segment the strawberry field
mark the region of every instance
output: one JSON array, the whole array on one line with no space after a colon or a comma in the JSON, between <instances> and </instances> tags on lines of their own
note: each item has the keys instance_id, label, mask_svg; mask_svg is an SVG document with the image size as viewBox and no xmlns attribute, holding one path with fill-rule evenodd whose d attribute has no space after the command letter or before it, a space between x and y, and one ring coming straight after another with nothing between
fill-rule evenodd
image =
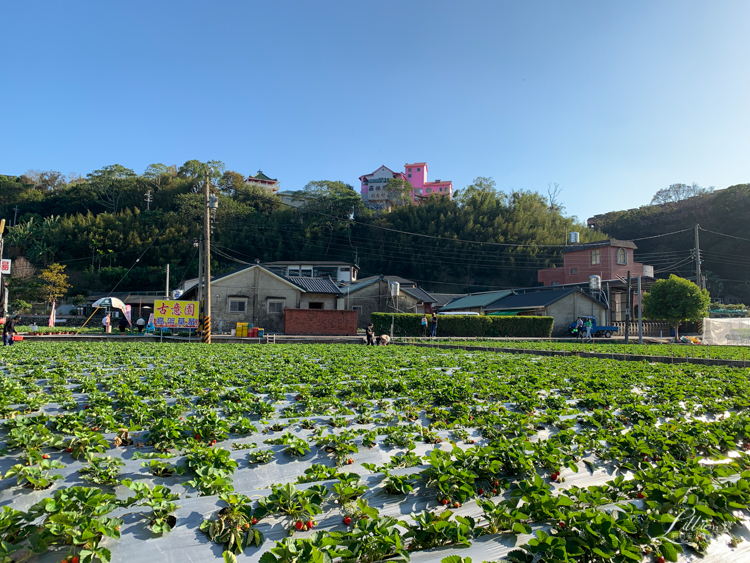
<instances>
[{"instance_id":1,"label":"strawberry field","mask_svg":"<svg viewBox=\"0 0 750 563\"><path fill-rule=\"evenodd\" d=\"M383 348L348 345L204 345L141 343L25 343L0 351L3 476L0 521L0 562L199 562L228 560L274 562L474 561L559 562L689 561L702 554L704 561L750 561L750 529L746 526L750 496L750 380L747 370L684 364L653 364L565 357L538 357L399 346Z\"/></svg>"}]
</instances>

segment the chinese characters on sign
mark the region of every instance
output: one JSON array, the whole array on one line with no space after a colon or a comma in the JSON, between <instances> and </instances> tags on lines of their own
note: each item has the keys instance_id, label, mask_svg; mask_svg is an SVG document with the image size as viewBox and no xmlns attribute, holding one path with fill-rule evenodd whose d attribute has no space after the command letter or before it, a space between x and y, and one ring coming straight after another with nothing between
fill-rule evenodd
<instances>
[{"instance_id":1,"label":"chinese characters on sign","mask_svg":"<svg viewBox=\"0 0 750 563\"><path fill-rule=\"evenodd\" d=\"M10 274L11 270L11 260L9 259L2 259L0 263L0 273L4 275L6 275Z\"/></svg>"},{"instance_id":2,"label":"chinese characters on sign","mask_svg":"<svg viewBox=\"0 0 750 563\"><path fill-rule=\"evenodd\" d=\"M156 300L154 304L154 326L157 328L190 328L194 329L198 327L198 302L186 301L160 300Z\"/></svg>"}]
</instances>

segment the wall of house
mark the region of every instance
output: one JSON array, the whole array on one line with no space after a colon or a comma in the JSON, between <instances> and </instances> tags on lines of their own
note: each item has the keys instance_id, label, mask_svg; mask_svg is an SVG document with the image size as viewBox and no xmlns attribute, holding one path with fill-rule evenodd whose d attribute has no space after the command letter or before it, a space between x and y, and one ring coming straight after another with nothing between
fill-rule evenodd
<instances>
[{"instance_id":1,"label":"wall of house","mask_svg":"<svg viewBox=\"0 0 750 563\"><path fill-rule=\"evenodd\" d=\"M301 291L259 268L253 268L216 281L212 283L212 325L214 330L228 333L238 322L251 323L255 326L264 328L267 333L283 333L285 313L268 313L268 301L275 299L284 300L284 308L299 308ZM229 298L243 298L247 300L245 312L229 312Z\"/></svg>"},{"instance_id":2,"label":"wall of house","mask_svg":"<svg viewBox=\"0 0 750 563\"><path fill-rule=\"evenodd\" d=\"M542 269L538 271L538 281L546 286L559 284L587 282L590 275L600 275L603 280L612 279L619 275L626 277L629 270L632 276L643 275L645 266L641 263L634 262L634 249L626 248L628 264L622 265L617 263L617 252L620 247L606 246L599 248L600 254L600 264L591 264L591 249L563 253L564 267Z\"/></svg>"},{"instance_id":3,"label":"wall of house","mask_svg":"<svg viewBox=\"0 0 750 563\"><path fill-rule=\"evenodd\" d=\"M300 297L299 309L309 309L309 302L322 302L324 310L336 310L336 296L332 294L303 293Z\"/></svg>"},{"instance_id":4,"label":"wall of house","mask_svg":"<svg viewBox=\"0 0 750 563\"><path fill-rule=\"evenodd\" d=\"M357 315L355 311L343 310L321 310L299 309L286 309L285 314L284 333L288 335L316 335L357 336Z\"/></svg>"},{"instance_id":5,"label":"wall of house","mask_svg":"<svg viewBox=\"0 0 750 563\"><path fill-rule=\"evenodd\" d=\"M573 293L550 305L546 310L546 315L554 317L554 323L552 336L563 336L568 334L568 325L575 321L578 316L595 316L597 320L597 324L605 324L605 310L602 305L578 293Z\"/></svg>"},{"instance_id":6,"label":"wall of house","mask_svg":"<svg viewBox=\"0 0 750 563\"><path fill-rule=\"evenodd\" d=\"M342 310L358 310L357 326L364 329L370 322L370 315L374 312L393 312L388 282L383 280L353 292L348 296L340 296L337 300L337 309ZM399 312L416 312L417 299L401 292L398 302Z\"/></svg>"}]
</instances>

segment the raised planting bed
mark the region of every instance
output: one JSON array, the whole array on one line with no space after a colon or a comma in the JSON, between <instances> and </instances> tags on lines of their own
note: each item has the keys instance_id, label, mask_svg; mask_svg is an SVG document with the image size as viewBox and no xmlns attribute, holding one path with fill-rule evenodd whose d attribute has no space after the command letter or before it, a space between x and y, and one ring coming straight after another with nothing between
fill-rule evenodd
<instances>
[{"instance_id":1,"label":"raised planting bed","mask_svg":"<svg viewBox=\"0 0 750 563\"><path fill-rule=\"evenodd\" d=\"M237 553L239 561L366 561L396 560L461 562L467 555L475 561L572 562L691 560L699 553L707 561L750 561L750 531L745 525L750 495L747 451L750 447L750 381L747 370L708 366L632 363L577 357L545 357L411 347L373 347L342 345L196 346L125 342L24 342L0 352L3 455L0 459L4 507L0 555L21 559L31 550L40 562L107 560L145 563L221 561L224 549Z\"/></svg>"}]
</instances>

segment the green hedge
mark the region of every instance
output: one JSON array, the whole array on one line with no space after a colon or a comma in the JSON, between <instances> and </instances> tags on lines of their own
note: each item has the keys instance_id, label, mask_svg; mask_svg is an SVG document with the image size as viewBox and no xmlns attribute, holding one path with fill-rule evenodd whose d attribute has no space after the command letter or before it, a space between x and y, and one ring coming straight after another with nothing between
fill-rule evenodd
<instances>
[{"instance_id":1,"label":"green hedge","mask_svg":"<svg viewBox=\"0 0 750 563\"><path fill-rule=\"evenodd\" d=\"M554 320L552 317L530 316L495 316L473 315L438 315L437 336L454 337L551 337ZM422 330L420 323L423 314L405 314L371 313L371 320L376 334L390 334L391 320L394 316L394 336L422 336ZM430 326L428 316L428 336Z\"/></svg>"}]
</instances>

